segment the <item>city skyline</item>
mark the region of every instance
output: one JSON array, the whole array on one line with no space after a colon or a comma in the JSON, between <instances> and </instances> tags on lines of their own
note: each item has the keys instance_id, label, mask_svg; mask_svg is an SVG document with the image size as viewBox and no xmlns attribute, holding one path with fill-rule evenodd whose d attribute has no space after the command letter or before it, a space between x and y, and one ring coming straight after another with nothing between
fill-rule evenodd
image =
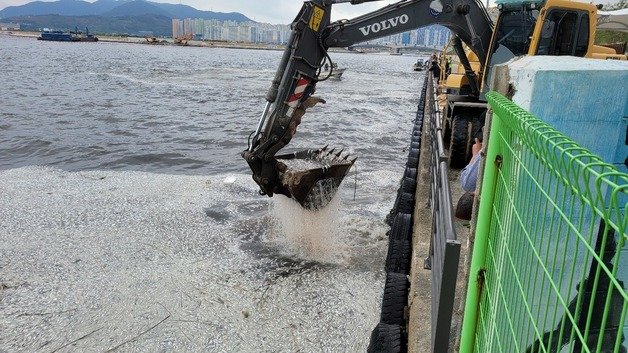
<instances>
[{"instance_id":1,"label":"city skyline","mask_svg":"<svg viewBox=\"0 0 628 353\"><path fill-rule=\"evenodd\" d=\"M276 25L263 23L226 21L195 19L172 19L172 38L178 38L191 37L198 40L211 40L245 42L281 44L285 44L291 30L289 25ZM402 46L419 46L440 49L445 46L451 35L450 30L440 25L431 25L409 31L379 38L361 43L368 44Z\"/></svg>"}]
</instances>

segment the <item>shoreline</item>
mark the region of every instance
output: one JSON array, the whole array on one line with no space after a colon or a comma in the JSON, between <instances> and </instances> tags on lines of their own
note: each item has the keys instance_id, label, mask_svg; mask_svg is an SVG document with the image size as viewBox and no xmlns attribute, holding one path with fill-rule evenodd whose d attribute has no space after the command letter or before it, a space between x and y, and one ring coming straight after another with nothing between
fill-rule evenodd
<instances>
[{"instance_id":1,"label":"shoreline","mask_svg":"<svg viewBox=\"0 0 628 353\"><path fill-rule=\"evenodd\" d=\"M271 50L282 51L286 48L284 44L268 43L236 42L218 41L190 40L185 44L175 43L174 38L154 37L113 36L111 35L95 35L99 42L123 43L159 46L204 47L209 48L248 49L259 50ZM333 47L328 49L329 52L361 54L385 54L391 51L388 49L370 49L350 50L346 48L337 48ZM35 38L39 37L40 32L22 31L12 31L0 30L0 35L5 35L9 36ZM425 56L430 53L411 52L403 53L408 56Z\"/></svg>"},{"instance_id":2,"label":"shoreline","mask_svg":"<svg viewBox=\"0 0 628 353\"><path fill-rule=\"evenodd\" d=\"M126 36L96 35L99 42L106 42L121 43L138 44L158 46L164 45L165 46L197 47L218 48L241 49L268 50L274 50L283 51L286 46L282 44L260 43L236 42L212 41L190 40L185 44L175 43L173 38L140 37ZM0 31L0 35L5 35L17 37L38 38L41 32L9 31ZM354 53L354 51L341 48L329 48L333 52L341 52ZM154 42L149 42L149 38L156 38Z\"/></svg>"}]
</instances>

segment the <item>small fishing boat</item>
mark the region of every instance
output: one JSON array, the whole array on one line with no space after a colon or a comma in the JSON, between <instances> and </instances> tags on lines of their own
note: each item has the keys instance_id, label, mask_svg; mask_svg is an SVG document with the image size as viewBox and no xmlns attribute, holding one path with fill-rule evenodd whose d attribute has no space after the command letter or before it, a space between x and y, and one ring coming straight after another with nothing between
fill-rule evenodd
<instances>
[{"instance_id":1,"label":"small fishing boat","mask_svg":"<svg viewBox=\"0 0 628 353\"><path fill-rule=\"evenodd\" d=\"M343 74L346 69L344 68L338 68L336 63L331 68L327 65L325 65L321 71L318 76L318 80L324 80L328 78L338 80L340 80Z\"/></svg>"}]
</instances>

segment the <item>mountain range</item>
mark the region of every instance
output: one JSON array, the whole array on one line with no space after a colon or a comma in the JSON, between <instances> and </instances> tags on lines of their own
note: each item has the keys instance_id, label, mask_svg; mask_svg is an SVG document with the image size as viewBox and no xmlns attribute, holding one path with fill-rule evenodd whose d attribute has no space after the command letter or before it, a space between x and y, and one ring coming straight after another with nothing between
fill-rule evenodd
<instances>
[{"instance_id":1,"label":"mountain range","mask_svg":"<svg viewBox=\"0 0 628 353\"><path fill-rule=\"evenodd\" d=\"M80 0L60 0L52 2L35 1L19 6L10 6L0 10L0 21L19 23L23 30L38 30L42 28L71 29L88 27L92 33L133 34L151 32L156 35L170 36L172 32L172 19L196 18L243 22L252 20L240 13L225 13L199 10L187 5L160 3L142 0L98 0L92 3Z\"/></svg>"}]
</instances>

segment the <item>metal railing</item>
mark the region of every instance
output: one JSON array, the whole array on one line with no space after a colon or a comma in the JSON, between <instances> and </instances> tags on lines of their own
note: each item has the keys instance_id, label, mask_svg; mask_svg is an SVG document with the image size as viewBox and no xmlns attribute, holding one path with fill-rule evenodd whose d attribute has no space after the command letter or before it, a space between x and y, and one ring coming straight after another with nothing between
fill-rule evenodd
<instances>
[{"instance_id":1,"label":"metal railing","mask_svg":"<svg viewBox=\"0 0 628 353\"><path fill-rule=\"evenodd\" d=\"M431 270L431 342L432 352L449 352L450 333L461 244L457 239L453 221L453 210L451 192L448 177L448 166L443 139L440 113L431 78L428 85L429 108L430 112L425 115L429 118L431 191L429 203L431 208L432 220L429 257L425 261L425 268Z\"/></svg>"},{"instance_id":2,"label":"metal railing","mask_svg":"<svg viewBox=\"0 0 628 353\"><path fill-rule=\"evenodd\" d=\"M486 95L493 112L481 192L478 217L464 313L460 352L626 352L628 297L624 284L628 275L628 252L624 249L628 222L628 174L622 173L548 125L497 93L491 92Z\"/></svg>"}]
</instances>

